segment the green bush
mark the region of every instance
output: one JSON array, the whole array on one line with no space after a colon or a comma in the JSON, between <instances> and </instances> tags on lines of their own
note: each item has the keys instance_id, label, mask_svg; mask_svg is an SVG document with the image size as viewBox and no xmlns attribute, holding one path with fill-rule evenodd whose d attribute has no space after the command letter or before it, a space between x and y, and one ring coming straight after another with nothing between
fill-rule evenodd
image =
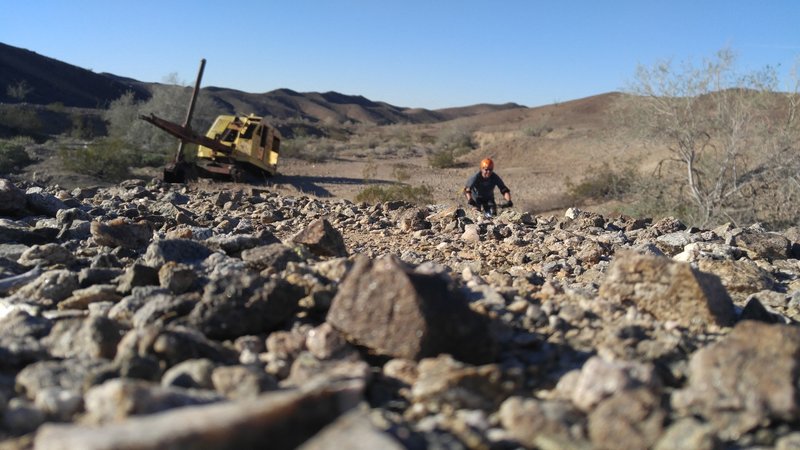
<instances>
[{"instance_id":1,"label":"green bush","mask_svg":"<svg viewBox=\"0 0 800 450\"><path fill-rule=\"evenodd\" d=\"M607 161L599 166L590 167L586 172L590 173L578 183L574 185L569 178L566 182L566 186L569 197L575 202L581 203L588 200L603 201L619 199L631 191L638 177L636 171L630 163L612 167Z\"/></svg>"},{"instance_id":2,"label":"green bush","mask_svg":"<svg viewBox=\"0 0 800 450\"><path fill-rule=\"evenodd\" d=\"M553 127L545 125L539 125L535 126L526 127L523 132L526 136L533 137L541 137L546 135L553 131Z\"/></svg>"},{"instance_id":3,"label":"green bush","mask_svg":"<svg viewBox=\"0 0 800 450\"><path fill-rule=\"evenodd\" d=\"M457 165L455 152L450 148L441 148L431 153L428 157L428 161L431 167L439 169L453 167Z\"/></svg>"},{"instance_id":4,"label":"green bush","mask_svg":"<svg viewBox=\"0 0 800 450\"><path fill-rule=\"evenodd\" d=\"M458 149L464 149L468 151L474 148L475 144L472 139L473 130L471 128L464 126L455 126L441 131L437 138L436 144L441 148Z\"/></svg>"},{"instance_id":5,"label":"green bush","mask_svg":"<svg viewBox=\"0 0 800 450\"><path fill-rule=\"evenodd\" d=\"M66 169L98 178L102 180L116 182L128 178L130 174L130 168L137 159L134 154L121 139L106 138L97 140L87 145L73 148L63 147L58 151L58 156Z\"/></svg>"},{"instance_id":6,"label":"green bush","mask_svg":"<svg viewBox=\"0 0 800 450\"><path fill-rule=\"evenodd\" d=\"M6 140L0 141L0 173L9 173L20 170L21 168L34 162L30 157L26 151L26 142L33 142L29 139L18 139Z\"/></svg>"},{"instance_id":7,"label":"green bush","mask_svg":"<svg viewBox=\"0 0 800 450\"><path fill-rule=\"evenodd\" d=\"M376 203L380 203L390 201L405 201L417 204L428 204L433 202L433 192L431 187L426 185L414 186L406 184L393 184L395 185L385 186L372 185L365 188L357 194L355 198L357 202Z\"/></svg>"},{"instance_id":8,"label":"green bush","mask_svg":"<svg viewBox=\"0 0 800 450\"><path fill-rule=\"evenodd\" d=\"M42 130L42 123L36 111L29 106L24 105L0 104L0 128L7 128L17 135L38 135Z\"/></svg>"},{"instance_id":9,"label":"green bush","mask_svg":"<svg viewBox=\"0 0 800 450\"><path fill-rule=\"evenodd\" d=\"M317 163L324 162L330 159L336 151L334 143L327 139L319 139L304 137L281 141L280 156L295 158L310 162Z\"/></svg>"}]
</instances>

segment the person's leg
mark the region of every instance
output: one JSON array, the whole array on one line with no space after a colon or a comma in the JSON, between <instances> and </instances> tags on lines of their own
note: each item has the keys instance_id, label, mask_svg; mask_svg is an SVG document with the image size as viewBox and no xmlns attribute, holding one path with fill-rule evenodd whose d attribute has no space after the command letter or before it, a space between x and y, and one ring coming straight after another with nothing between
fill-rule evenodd
<instances>
[{"instance_id":1,"label":"person's leg","mask_svg":"<svg viewBox=\"0 0 800 450\"><path fill-rule=\"evenodd\" d=\"M489 212L492 216L496 216L497 214L497 206L493 198L488 200L487 200L485 204L484 211L485 211Z\"/></svg>"}]
</instances>

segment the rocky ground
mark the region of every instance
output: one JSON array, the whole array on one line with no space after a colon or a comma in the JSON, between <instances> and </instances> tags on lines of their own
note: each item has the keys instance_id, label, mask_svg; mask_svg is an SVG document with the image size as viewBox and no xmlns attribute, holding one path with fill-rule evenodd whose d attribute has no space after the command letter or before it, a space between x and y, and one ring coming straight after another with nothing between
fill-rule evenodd
<instances>
[{"instance_id":1,"label":"rocky ground","mask_svg":"<svg viewBox=\"0 0 800 450\"><path fill-rule=\"evenodd\" d=\"M799 229L768 233L756 225L746 228L688 229L678 221L601 216L572 209L562 216L536 216L507 209L498 218L478 218L454 205L359 204L240 186L230 191L132 180L112 187L68 190L0 179L0 428L4 448L70 449L217 448L419 448L552 449L799 448L800 383L800 300Z\"/></svg>"}]
</instances>

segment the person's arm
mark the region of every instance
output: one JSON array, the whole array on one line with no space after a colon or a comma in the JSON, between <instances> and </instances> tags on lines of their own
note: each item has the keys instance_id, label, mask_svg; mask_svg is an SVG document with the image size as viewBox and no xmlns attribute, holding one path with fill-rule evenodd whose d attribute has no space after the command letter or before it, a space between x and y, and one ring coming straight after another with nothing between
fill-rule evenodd
<instances>
[{"instance_id":1,"label":"person's arm","mask_svg":"<svg viewBox=\"0 0 800 450\"><path fill-rule=\"evenodd\" d=\"M465 186L463 191L467 200L467 203L471 206L475 207L478 205L473 198L472 191L472 187L476 180L476 176L471 176L468 180Z\"/></svg>"},{"instance_id":2,"label":"person's arm","mask_svg":"<svg viewBox=\"0 0 800 450\"><path fill-rule=\"evenodd\" d=\"M512 207L513 203L511 198L510 189L506 186L502 180L498 175L494 174L496 178L495 182L501 193L506 201L506 203L501 206L508 207Z\"/></svg>"}]
</instances>

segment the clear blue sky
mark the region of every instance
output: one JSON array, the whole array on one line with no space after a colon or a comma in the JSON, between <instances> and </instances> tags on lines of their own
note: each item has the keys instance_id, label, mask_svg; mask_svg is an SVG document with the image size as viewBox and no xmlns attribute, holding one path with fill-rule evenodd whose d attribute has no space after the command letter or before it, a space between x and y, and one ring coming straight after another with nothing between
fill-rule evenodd
<instances>
[{"instance_id":1,"label":"clear blue sky","mask_svg":"<svg viewBox=\"0 0 800 450\"><path fill-rule=\"evenodd\" d=\"M187 84L192 84L201 58L208 59L203 84L259 93L285 87L300 92L335 91L407 107L441 108L482 103L514 102L533 107L623 89L632 78L638 64L651 65L661 60L698 61L727 46L737 53L742 71L778 64L785 75L800 55L800 0L711 0L582 0L255 0L251 1L89 0L0 0L0 41L97 72L107 72L148 82L161 81L174 72Z\"/></svg>"}]
</instances>

